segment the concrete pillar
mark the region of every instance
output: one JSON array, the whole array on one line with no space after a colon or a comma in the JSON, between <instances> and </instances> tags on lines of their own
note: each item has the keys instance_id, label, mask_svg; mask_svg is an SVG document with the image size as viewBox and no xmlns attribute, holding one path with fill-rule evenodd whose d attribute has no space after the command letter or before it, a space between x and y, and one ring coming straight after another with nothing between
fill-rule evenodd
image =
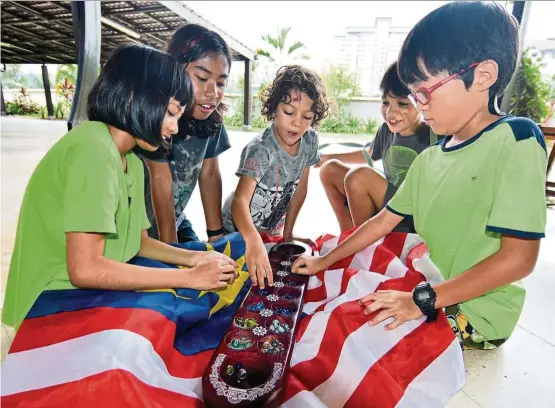
<instances>
[{"instance_id":1,"label":"concrete pillar","mask_svg":"<svg viewBox=\"0 0 555 408\"><path fill-rule=\"evenodd\" d=\"M99 73L101 45L101 13L100 2L94 1L71 1L71 6L74 34L76 42L78 61L78 71L75 92L70 114L68 120L68 129L70 130L75 126L87 119L86 114L87 97Z\"/></svg>"},{"instance_id":2,"label":"concrete pillar","mask_svg":"<svg viewBox=\"0 0 555 408\"><path fill-rule=\"evenodd\" d=\"M247 58L244 63L244 128L249 129L251 128L251 61Z\"/></svg>"},{"instance_id":3,"label":"concrete pillar","mask_svg":"<svg viewBox=\"0 0 555 408\"><path fill-rule=\"evenodd\" d=\"M43 84L45 92L45 96L47 108L48 116L49 120L54 118L54 111L51 92L47 66L44 64L42 64L42 72Z\"/></svg>"}]
</instances>

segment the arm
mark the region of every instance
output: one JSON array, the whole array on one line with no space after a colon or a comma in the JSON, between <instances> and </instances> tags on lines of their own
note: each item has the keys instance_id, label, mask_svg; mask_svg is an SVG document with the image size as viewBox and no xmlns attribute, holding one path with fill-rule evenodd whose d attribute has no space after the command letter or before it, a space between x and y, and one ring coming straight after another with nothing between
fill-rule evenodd
<instances>
[{"instance_id":1,"label":"arm","mask_svg":"<svg viewBox=\"0 0 555 408\"><path fill-rule=\"evenodd\" d=\"M152 202L153 207L158 229L159 239L164 242L177 243L177 235L175 213L173 194L173 181L169 163L145 159L145 163L149 171L151 188Z\"/></svg>"},{"instance_id":2,"label":"arm","mask_svg":"<svg viewBox=\"0 0 555 408\"><path fill-rule=\"evenodd\" d=\"M266 250L261 237L256 228L252 219L250 211L250 203L257 183L255 179L245 175L241 175L232 203L232 215L234 223L245 240L246 246L246 251L245 256L249 272L253 285L259 285L264 289L264 278L267 277L269 286L273 286L273 276Z\"/></svg>"},{"instance_id":3,"label":"arm","mask_svg":"<svg viewBox=\"0 0 555 408\"><path fill-rule=\"evenodd\" d=\"M308 186L308 182L310 171L310 167L306 167L304 171L298 186L286 212L285 227L284 225L283 237L285 241L291 241L293 237L293 231L296 220L299 212L306 198Z\"/></svg>"},{"instance_id":4,"label":"arm","mask_svg":"<svg viewBox=\"0 0 555 408\"><path fill-rule=\"evenodd\" d=\"M335 154L321 154L321 162L316 166L319 167L325 162L330 160L335 159L347 164L367 164L367 161L362 152L362 150L358 150L350 152ZM367 150L369 156L372 156L372 147L366 147L366 152Z\"/></svg>"},{"instance_id":5,"label":"arm","mask_svg":"<svg viewBox=\"0 0 555 408\"><path fill-rule=\"evenodd\" d=\"M503 235L501 239L501 248L496 252L463 273L451 279L433 286L436 293L436 300L435 305L438 309L470 300L486 294L493 290L528 276L534 268L539 252L540 243L539 239L529 240ZM361 299L361 304L371 303L365 309L364 313L368 315L382 309L369 323L375 325L391 317L395 317L394 321L386 326L387 329L393 329L405 322L422 316L421 312L414 302L412 292L390 291L378 291Z\"/></svg>"},{"instance_id":6,"label":"arm","mask_svg":"<svg viewBox=\"0 0 555 408\"><path fill-rule=\"evenodd\" d=\"M207 230L217 230L222 228L222 215L221 211L222 197L222 181L219 166L218 157L205 159L202 166L199 177L199 186L206 222L206 226ZM209 238L209 241L214 241L221 237L221 235Z\"/></svg>"},{"instance_id":7,"label":"arm","mask_svg":"<svg viewBox=\"0 0 555 408\"><path fill-rule=\"evenodd\" d=\"M105 238L104 234L76 232L67 232L66 239L68 274L71 284L79 288L117 290L128 290L161 289L175 287L179 288L208 289L224 288L234 277L234 266L230 264L221 265L219 261L213 260L188 270L173 268L155 268L143 267L119 262L103 256Z\"/></svg>"},{"instance_id":8,"label":"arm","mask_svg":"<svg viewBox=\"0 0 555 408\"><path fill-rule=\"evenodd\" d=\"M215 251L194 251L172 246L155 239L148 237L147 231L143 231L141 239L141 247L138 255L150 259L165 263L192 267L203 261L207 261L211 259L217 259L223 263L227 263L236 266L235 262L230 258L225 255Z\"/></svg>"},{"instance_id":9,"label":"arm","mask_svg":"<svg viewBox=\"0 0 555 408\"><path fill-rule=\"evenodd\" d=\"M291 270L296 273L312 275L322 270L328 269L332 265L344 258L360 251L390 233L403 218L385 208L375 216L363 223L357 230L338 246L323 257L299 257L294 263Z\"/></svg>"}]
</instances>

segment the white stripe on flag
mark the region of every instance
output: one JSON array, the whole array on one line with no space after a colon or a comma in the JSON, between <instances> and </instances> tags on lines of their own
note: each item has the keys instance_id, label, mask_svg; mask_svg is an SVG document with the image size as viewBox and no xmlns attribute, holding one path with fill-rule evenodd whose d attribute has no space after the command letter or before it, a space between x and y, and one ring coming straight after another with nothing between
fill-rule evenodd
<instances>
[{"instance_id":1,"label":"white stripe on flag","mask_svg":"<svg viewBox=\"0 0 555 408\"><path fill-rule=\"evenodd\" d=\"M328 241L323 244L321 249L320 250L320 256L321 256L325 255L336 247L338 242L339 242L339 236L336 237Z\"/></svg>"},{"instance_id":2,"label":"white stripe on flag","mask_svg":"<svg viewBox=\"0 0 555 408\"><path fill-rule=\"evenodd\" d=\"M405 276L408 269L399 259L400 258L395 257L388 265L385 272L385 275L391 278L400 278Z\"/></svg>"},{"instance_id":3,"label":"white stripe on flag","mask_svg":"<svg viewBox=\"0 0 555 408\"><path fill-rule=\"evenodd\" d=\"M442 282L444 279L438 267L434 264L427 252L423 257L414 260L413 265L416 270L424 275L426 279L426 281L432 284Z\"/></svg>"},{"instance_id":4,"label":"white stripe on flag","mask_svg":"<svg viewBox=\"0 0 555 408\"><path fill-rule=\"evenodd\" d=\"M407 234L403 248L400 258L401 262L406 265L406 260L407 256L410 251L411 250L418 245L423 242L423 239L417 234Z\"/></svg>"},{"instance_id":5,"label":"white stripe on flag","mask_svg":"<svg viewBox=\"0 0 555 408\"><path fill-rule=\"evenodd\" d=\"M2 395L9 395L75 381L113 369L122 369L130 372L141 381L149 385L202 400L201 378L190 379L174 377L169 374L162 358L155 352L151 343L145 338L133 332L122 330L107 330L44 347L8 354L1 370L11 374L2 378Z\"/></svg>"},{"instance_id":6,"label":"white stripe on flag","mask_svg":"<svg viewBox=\"0 0 555 408\"><path fill-rule=\"evenodd\" d=\"M385 330L384 326L393 320L388 319L373 327L365 323L357 330L349 335L343 344L337 365L332 375L311 392L327 407L341 407L348 401L372 366L398 343L404 337L424 322L425 318L422 318L405 323L396 330ZM283 407L294 406L309 406L308 403L313 400L312 396L308 397L307 393L299 393L287 402Z\"/></svg>"},{"instance_id":7,"label":"white stripe on flag","mask_svg":"<svg viewBox=\"0 0 555 408\"><path fill-rule=\"evenodd\" d=\"M345 293L334 300L326 304L323 311L315 313L311 319L301 340L295 344L290 364L291 367L303 361L313 359L318 353L330 316L334 309L345 303L361 298L369 293L374 292L380 283L388 279L383 275L366 271L360 271L350 279Z\"/></svg>"},{"instance_id":8,"label":"white stripe on flag","mask_svg":"<svg viewBox=\"0 0 555 408\"><path fill-rule=\"evenodd\" d=\"M372 262L376 248L383 243L384 239L385 238L381 238L375 243L367 247L358 253L354 256L349 268L353 269L357 269L370 270L370 266Z\"/></svg>"},{"instance_id":9,"label":"white stripe on flag","mask_svg":"<svg viewBox=\"0 0 555 408\"><path fill-rule=\"evenodd\" d=\"M403 396L395 407L404 408L415 407L415 402L418 402L418 406L433 408L445 406L449 398L464 386L466 380L464 364L462 356L462 351L458 339L455 338L448 348L429 365L408 385Z\"/></svg>"},{"instance_id":10,"label":"white stripe on flag","mask_svg":"<svg viewBox=\"0 0 555 408\"><path fill-rule=\"evenodd\" d=\"M303 309L303 313L309 314L313 314L316 309L320 306L336 298L340 295L341 285L344 269L336 269L334 270L328 270L324 272L324 277L326 292L326 299L316 302L308 302L304 304Z\"/></svg>"},{"instance_id":11,"label":"white stripe on flag","mask_svg":"<svg viewBox=\"0 0 555 408\"><path fill-rule=\"evenodd\" d=\"M306 407L315 408L331 408L324 403L311 391L303 390L290 399L280 406L280 408L308 408Z\"/></svg>"}]
</instances>

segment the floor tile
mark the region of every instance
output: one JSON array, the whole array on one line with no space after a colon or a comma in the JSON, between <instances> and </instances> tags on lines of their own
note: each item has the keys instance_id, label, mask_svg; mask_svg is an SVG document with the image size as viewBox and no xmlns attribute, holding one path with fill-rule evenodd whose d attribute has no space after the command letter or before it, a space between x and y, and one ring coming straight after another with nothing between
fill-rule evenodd
<instances>
[{"instance_id":1,"label":"floor tile","mask_svg":"<svg viewBox=\"0 0 555 408\"><path fill-rule=\"evenodd\" d=\"M446 408L481 408L481 406L468 396L464 391L460 391L450 400L446 406Z\"/></svg>"},{"instance_id":2,"label":"floor tile","mask_svg":"<svg viewBox=\"0 0 555 408\"><path fill-rule=\"evenodd\" d=\"M555 347L543 340L521 328L517 328L509 340L499 349L492 351L464 351L467 374L467 382L463 391L473 400L483 407L492 408L526 407L541 408L552 408L555 400Z\"/></svg>"}]
</instances>

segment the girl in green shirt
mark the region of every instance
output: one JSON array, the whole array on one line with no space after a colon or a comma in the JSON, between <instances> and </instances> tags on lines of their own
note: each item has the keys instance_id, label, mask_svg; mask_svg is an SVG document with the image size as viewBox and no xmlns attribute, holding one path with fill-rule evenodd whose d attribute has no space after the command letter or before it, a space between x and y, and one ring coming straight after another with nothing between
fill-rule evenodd
<instances>
[{"instance_id":1,"label":"girl in green shirt","mask_svg":"<svg viewBox=\"0 0 555 408\"><path fill-rule=\"evenodd\" d=\"M161 289L174 287L207 290L224 287L236 278L235 263L223 254L213 252L196 252L173 247L148 237L145 230L149 227L144 204L144 176L142 164L131 150L136 146L148 151L169 146L172 135L178 132L178 120L194 101L191 81L180 66L170 55L146 46L133 44L119 47L106 63L88 98L87 111L89 119L66 134L46 153L30 178L20 210L14 250L11 260L2 318L5 324L18 328L42 290L83 288L117 290ZM149 268L126 263L137 255L166 263L186 266L190 269Z\"/></svg>"}]
</instances>

